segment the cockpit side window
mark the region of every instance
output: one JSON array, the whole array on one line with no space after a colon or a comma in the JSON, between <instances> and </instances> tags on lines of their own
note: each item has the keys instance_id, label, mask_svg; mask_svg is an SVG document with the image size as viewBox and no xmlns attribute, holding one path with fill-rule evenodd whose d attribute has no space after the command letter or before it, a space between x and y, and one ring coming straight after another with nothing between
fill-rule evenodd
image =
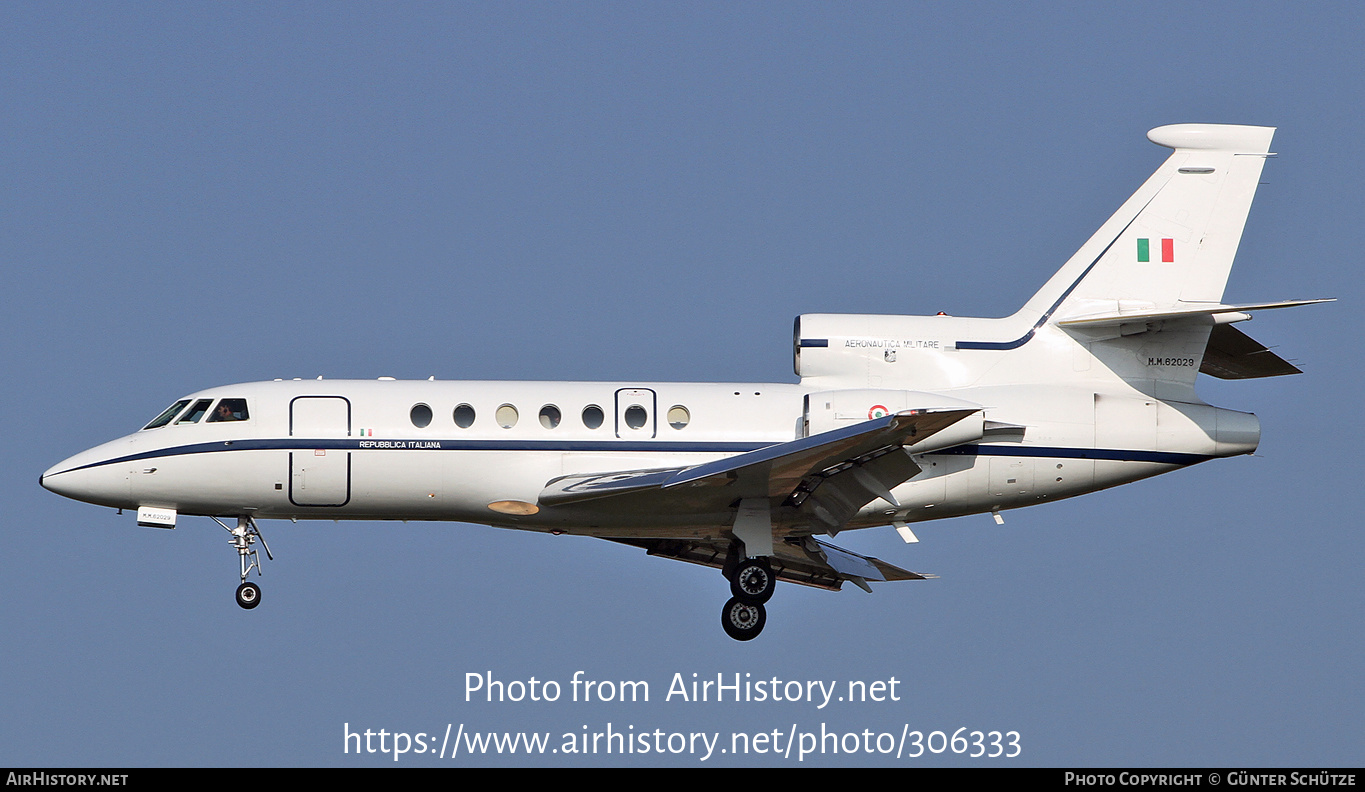
<instances>
[{"instance_id":1,"label":"cockpit side window","mask_svg":"<svg viewBox=\"0 0 1365 792\"><path fill-rule=\"evenodd\" d=\"M177 424L197 423L204 415L207 411L212 401L211 399L201 399L194 404L176 423Z\"/></svg>"},{"instance_id":2,"label":"cockpit side window","mask_svg":"<svg viewBox=\"0 0 1365 792\"><path fill-rule=\"evenodd\" d=\"M152 429L161 427L169 423L185 406L189 404L190 400L184 399L176 402L168 408L150 423L142 428L147 429Z\"/></svg>"},{"instance_id":3,"label":"cockpit side window","mask_svg":"<svg viewBox=\"0 0 1365 792\"><path fill-rule=\"evenodd\" d=\"M237 398L226 398L219 401L206 422L219 422L242 421L248 420L249 416L246 399Z\"/></svg>"}]
</instances>

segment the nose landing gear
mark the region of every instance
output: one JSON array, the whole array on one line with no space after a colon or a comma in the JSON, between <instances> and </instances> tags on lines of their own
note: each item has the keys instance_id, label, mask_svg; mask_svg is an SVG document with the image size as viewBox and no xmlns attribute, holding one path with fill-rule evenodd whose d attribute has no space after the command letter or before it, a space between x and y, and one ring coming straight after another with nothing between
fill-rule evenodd
<instances>
[{"instance_id":1,"label":"nose landing gear","mask_svg":"<svg viewBox=\"0 0 1365 792\"><path fill-rule=\"evenodd\" d=\"M259 604L261 596L260 586L245 579L253 569L260 575L261 569L258 552L252 545L259 539L266 552L268 559L273 560L273 555L251 515L238 516L236 528L230 528L223 521L216 517L210 517L231 534L230 544L234 546L239 554L241 585L237 588L236 597L237 604L244 609L253 609Z\"/></svg>"}]
</instances>

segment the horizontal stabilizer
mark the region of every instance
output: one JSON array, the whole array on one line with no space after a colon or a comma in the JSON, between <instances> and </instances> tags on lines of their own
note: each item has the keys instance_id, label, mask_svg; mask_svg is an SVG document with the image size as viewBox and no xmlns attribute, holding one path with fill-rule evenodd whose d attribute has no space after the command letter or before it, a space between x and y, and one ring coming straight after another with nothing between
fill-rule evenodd
<instances>
[{"instance_id":1,"label":"horizontal stabilizer","mask_svg":"<svg viewBox=\"0 0 1365 792\"><path fill-rule=\"evenodd\" d=\"M1200 368L1201 372L1222 379L1245 379L1279 376L1302 373L1299 369L1233 326L1225 324L1216 326L1212 329Z\"/></svg>"},{"instance_id":2,"label":"horizontal stabilizer","mask_svg":"<svg viewBox=\"0 0 1365 792\"><path fill-rule=\"evenodd\" d=\"M811 537L792 537L774 544L774 555L769 559L777 580L837 591L844 581L886 581L931 579L936 576L908 571L873 557L863 556ZM728 560L729 543L723 540L689 539L610 539L614 541L643 548L651 555L722 569Z\"/></svg>"},{"instance_id":3,"label":"horizontal stabilizer","mask_svg":"<svg viewBox=\"0 0 1365 792\"><path fill-rule=\"evenodd\" d=\"M1078 329L1112 327L1128 324L1157 322L1175 320L1190 320L1221 324L1224 317L1237 321L1246 318L1235 316L1249 311L1302 306L1334 301L1330 299L1297 300L1233 305L1218 304L1190 304L1177 308L1121 311L1088 314L1059 320L1058 326Z\"/></svg>"}]
</instances>

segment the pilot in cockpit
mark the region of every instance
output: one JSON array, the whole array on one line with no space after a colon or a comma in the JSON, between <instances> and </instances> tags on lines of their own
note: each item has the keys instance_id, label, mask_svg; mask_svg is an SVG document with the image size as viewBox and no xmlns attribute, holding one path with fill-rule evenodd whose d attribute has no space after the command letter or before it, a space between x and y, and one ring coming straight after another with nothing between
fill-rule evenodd
<instances>
[{"instance_id":1,"label":"pilot in cockpit","mask_svg":"<svg viewBox=\"0 0 1365 792\"><path fill-rule=\"evenodd\" d=\"M245 399L224 399L219 402L209 422L230 422L247 420L248 414Z\"/></svg>"}]
</instances>

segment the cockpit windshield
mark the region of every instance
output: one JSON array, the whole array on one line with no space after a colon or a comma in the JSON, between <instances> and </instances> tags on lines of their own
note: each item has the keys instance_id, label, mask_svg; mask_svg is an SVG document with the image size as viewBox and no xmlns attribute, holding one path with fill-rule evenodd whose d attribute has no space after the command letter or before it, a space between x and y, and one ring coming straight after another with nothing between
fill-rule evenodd
<instances>
[{"instance_id":1,"label":"cockpit windshield","mask_svg":"<svg viewBox=\"0 0 1365 792\"><path fill-rule=\"evenodd\" d=\"M143 428L145 429L155 429L166 425L191 401L187 399L183 399L176 402L159 415L150 423Z\"/></svg>"},{"instance_id":2,"label":"cockpit windshield","mask_svg":"<svg viewBox=\"0 0 1365 792\"><path fill-rule=\"evenodd\" d=\"M240 398L226 398L218 401L211 411L212 399L197 399L189 410L184 408L191 403L190 399L179 400L169 407L143 428L145 430L156 429L170 424L177 416L181 416L175 425L199 423L207 413L205 423L216 422L230 422L245 421L249 419L247 400Z\"/></svg>"},{"instance_id":3,"label":"cockpit windshield","mask_svg":"<svg viewBox=\"0 0 1365 792\"><path fill-rule=\"evenodd\" d=\"M202 418L207 411L212 401L211 399L200 399L175 423L179 424L196 423Z\"/></svg>"}]
</instances>

